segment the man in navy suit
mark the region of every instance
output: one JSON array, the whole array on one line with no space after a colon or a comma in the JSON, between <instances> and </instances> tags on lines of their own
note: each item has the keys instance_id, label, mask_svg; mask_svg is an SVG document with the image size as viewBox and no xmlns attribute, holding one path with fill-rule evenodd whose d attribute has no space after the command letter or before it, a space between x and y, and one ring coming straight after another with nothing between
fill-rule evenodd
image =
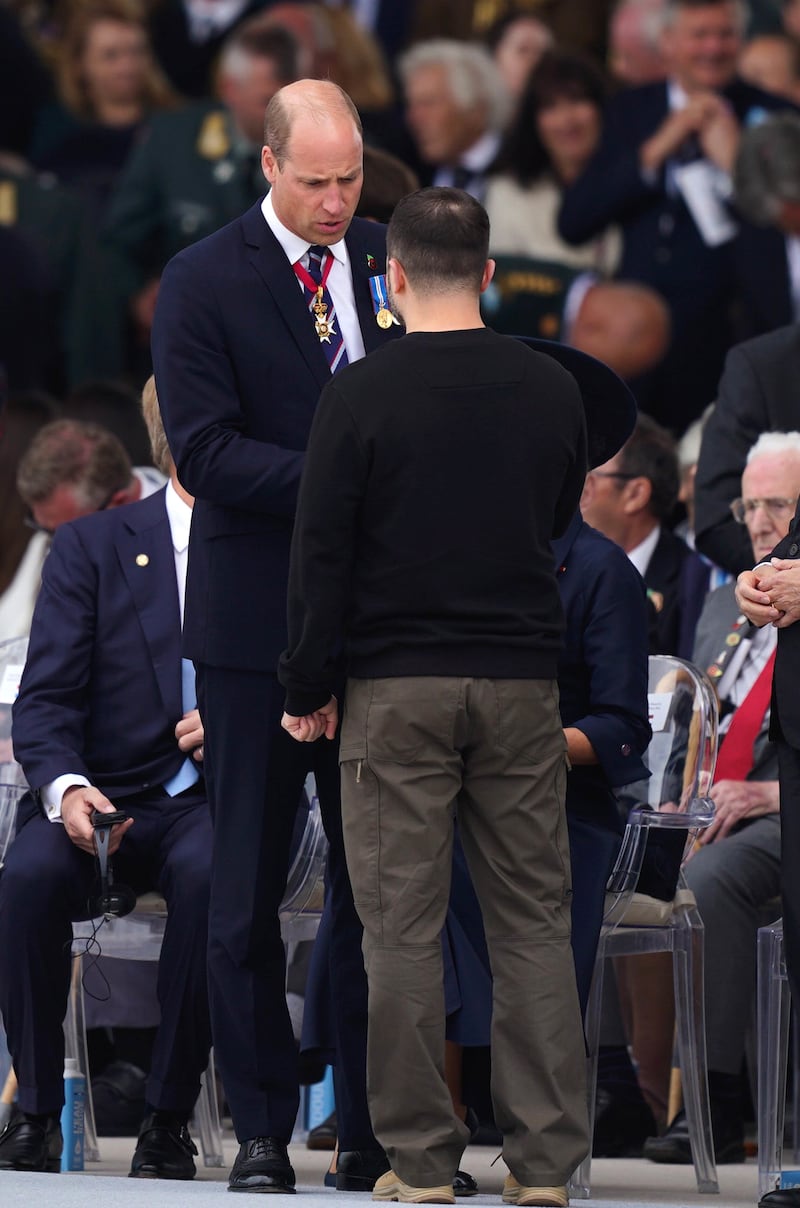
<instances>
[{"instance_id":1,"label":"man in navy suit","mask_svg":"<svg viewBox=\"0 0 800 1208\"><path fill-rule=\"evenodd\" d=\"M679 476L676 448L670 435L649 417L640 413L632 436L615 456L588 473L581 504L585 520L621 546L643 578L656 619L651 639L651 653L671 654L690 659L696 625L708 587L710 567L666 526L677 501Z\"/></svg>"},{"instance_id":2,"label":"man in navy suit","mask_svg":"<svg viewBox=\"0 0 800 1208\"><path fill-rule=\"evenodd\" d=\"M181 479L196 497L188 572L184 651L196 664L199 703L205 731L205 768L214 825L213 873L209 933L209 978L215 1051L241 1148L230 1176L232 1190L292 1191L295 1179L286 1150L298 1107L297 1055L284 995L285 959L278 918L295 812L305 775L314 771L329 843L328 889L334 920L331 977L336 1036L336 1089L339 1153L337 1188L369 1190L388 1164L372 1133L365 1092L366 983L360 947L361 931L343 858L337 754L334 744L298 745L280 728L284 694L275 674L286 641L286 596L291 533L307 438L320 392L336 368L373 350L396 332L380 299L385 261L385 229L353 217L363 180L360 119L345 94L330 82L302 80L281 90L267 108L262 165L272 191L240 219L175 256L163 274L153 334L154 367L167 430Z\"/></svg>"},{"instance_id":3,"label":"man in navy suit","mask_svg":"<svg viewBox=\"0 0 800 1208\"><path fill-rule=\"evenodd\" d=\"M679 433L713 400L726 349L730 341L729 314L733 283L733 244L737 229L726 202L742 127L760 120L766 111L789 107L789 102L746 84L734 77L742 30L743 12L735 0L668 0L663 44L669 79L619 93L608 106L601 146L581 177L567 190L559 220L561 236L579 245L614 223L621 224L624 242L619 276L651 284L671 306L674 342L661 368L636 391L641 406Z\"/></svg>"},{"instance_id":4,"label":"man in navy suit","mask_svg":"<svg viewBox=\"0 0 800 1208\"><path fill-rule=\"evenodd\" d=\"M211 824L198 763L203 739L198 711L190 707L181 660L181 610L192 501L177 481L173 468L167 488L137 503L98 512L61 525L55 533L33 619L28 657L13 715L13 748L31 789L19 805L18 832L0 879L0 1004L19 1086L19 1112L0 1136L0 1169L58 1170L62 1143L58 1117L63 1103L64 1019L70 980L72 920L97 916L97 869L91 813L125 809L128 820L112 828L109 843L118 879L139 891L157 887L169 906L157 986L162 1011L146 1091L147 1108L131 1168L132 1177L193 1178L195 1149L186 1127L208 1060L210 1032L206 986L206 932L210 871ZM159 428L154 395L149 410L151 432ZM162 431L161 460L169 459Z\"/></svg>"}]
</instances>

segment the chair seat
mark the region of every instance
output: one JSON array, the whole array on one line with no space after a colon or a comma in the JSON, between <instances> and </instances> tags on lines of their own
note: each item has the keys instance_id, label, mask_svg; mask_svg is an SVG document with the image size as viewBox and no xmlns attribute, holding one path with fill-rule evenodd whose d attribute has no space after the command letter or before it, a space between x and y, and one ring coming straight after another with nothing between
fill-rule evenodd
<instances>
[{"instance_id":1,"label":"chair seat","mask_svg":"<svg viewBox=\"0 0 800 1208\"><path fill-rule=\"evenodd\" d=\"M672 901L665 901L645 894L635 893L632 896L619 925L621 928L639 926L665 926L669 923L676 911L683 909L693 909L696 905L695 895L688 887L679 887ZM609 895L609 903L613 900L613 896Z\"/></svg>"}]
</instances>

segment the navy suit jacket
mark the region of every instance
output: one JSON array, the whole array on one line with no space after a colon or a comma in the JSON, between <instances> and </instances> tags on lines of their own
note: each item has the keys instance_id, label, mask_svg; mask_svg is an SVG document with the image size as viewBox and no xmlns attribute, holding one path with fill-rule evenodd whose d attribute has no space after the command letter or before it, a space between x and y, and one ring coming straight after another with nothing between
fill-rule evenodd
<instances>
[{"instance_id":1,"label":"navy suit jacket","mask_svg":"<svg viewBox=\"0 0 800 1208\"><path fill-rule=\"evenodd\" d=\"M654 653L669 654L691 660L697 623L708 591L711 567L680 538L666 528L662 528L658 542L645 572L644 579L650 598L656 609Z\"/></svg>"},{"instance_id":2,"label":"navy suit jacket","mask_svg":"<svg viewBox=\"0 0 800 1208\"><path fill-rule=\"evenodd\" d=\"M562 726L579 728L590 741L598 757L599 765L573 767L568 776L566 804L568 817L578 817L616 832L620 829L619 814L612 788L645 779L648 774L641 758L650 740L647 695L648 673L648 616L643 580L620 547L584 522L578 512L563 537L551 543L556 558L558 586L566 620L564 643L557 668Z\"/></svg>"},{"instance_id":3,"label":"navy suit jacket","mask_svg":"<svg viewBox=\"0 0 800 1208\"><path fill-rule=\"evenodd\" d=\"M179 749L173 730L183 714L181 680L181 624L172 540L163 490L137 503L91 515L59 527L43 569L42 586L33 617L28 656L13 713L14 752L32 789L37 790L63 773L80 773L112 799L140 792L162 784L177 772L186 756Z\"/></svg>"},{"instance_id":4,"label":"navy suit jacket","mask_svg":"<svg viewBox=\"0 0 800 1208\"><path fill-rule=\"evenodd\" d=\"M741 494L741 477L749 450L762 433L774 431L788 432L800 428L800 397L796 386L800 377L800 324L794 323L733 347L728 354L719 387L718 401L704 429L695 483L696 535L697 548L720 566L737 575L753 565L752 547L745 527L735 522L730 511L730 502ZM779 279L775 280L775 293L779 290Z\"/></svg>"},{"instance_id":5,"label":"navy suit jacket","mask_svg":"<svg viewBox=\"0 0 800 1208\"><path fill-rule=\"evenodd\" d=\"M184 652L196 661L223 667L274 671L287 643L286 598L291 533L306 445L317 401L331 375L291 265L264 219L259 202L237 220L172 258L162 277L153 334L153 358L162 414L182 484L195 495L185 609ZM367 354L401 331L396 326L386 333L375 322L368 278L385 271L385 227L355 218L346 237L358 315Z\"/></svg>"}]
</instances>

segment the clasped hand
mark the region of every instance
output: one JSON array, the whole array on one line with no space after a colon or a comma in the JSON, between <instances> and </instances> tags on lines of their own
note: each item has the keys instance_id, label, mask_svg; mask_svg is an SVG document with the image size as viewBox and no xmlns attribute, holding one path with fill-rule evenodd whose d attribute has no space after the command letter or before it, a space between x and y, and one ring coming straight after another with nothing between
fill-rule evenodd
<instances>
[{"instance_id":1,"label":"clasped hand","mask_svg":"<svg viewBox=\"0 0 800 1208\"><path fill-rule=\"evenodd\" d=\"M737 578L736 597L739 608L757 628L770 623L777 628L787 628L800 619L800 561L774 558L752 571L744 571Z\"/></svg>"},{"instance_id":2,"label":"clasped hand","mask_svg":"<svg viewBox=\"0 0 800 1208\"><path fill-rule=\"evenodd\" d=\"M285 712L282 718L281 725L297 742L312 742L324 735L327 739L332 740L335 736L338 723L338 706L336 698L332 696L329 702L320 709L311 714L301 717L294 717Z\"/></svg>"}]
</instances>

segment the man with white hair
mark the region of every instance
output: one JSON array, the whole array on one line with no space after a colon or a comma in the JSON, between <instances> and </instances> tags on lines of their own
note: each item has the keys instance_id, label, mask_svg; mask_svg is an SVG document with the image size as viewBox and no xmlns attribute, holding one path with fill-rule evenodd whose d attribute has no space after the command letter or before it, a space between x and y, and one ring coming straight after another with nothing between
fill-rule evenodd
<instances>
[{"instance_id":1,"label":"man with white hair","mask_svg":"<svg viewBox=\"0 0 800 1208\"><path fill-rule=\"evenodd\" d=\"M765 905L779 896L781 839L777 747L770 739L770 699L778 631L771 625L754 630L740 611L732 581L709 594L698 624L692 660L712 677L720 700L721 740L712 795L716 809L715 822L702 834L701 847L686 866L687 883L695 895L705 927L706 1011L714 1026L707 1035L709 1087L716 1162L744 1162L740 1075L745 1053L745 1037L751 1023L756 981L756 940ZM748 531L754 564L764 561L787 532L800 491L800 432L764 432L750 449L741 481L741 496L731 503L732 516ZM645 1156L659 1163L692 1163L686 1115L681 1111L663 1136L650 1138L643 1147Z\"/></svg>"},{"instance_id":2,"label":"man with white hair","mask_svg":"<svg viewBox=\"0 0 800 1208\"><path fill-rule=\"evenodd\" d=\"M488 50L480 46L443 39L417 44L399 60L399 69L405 92L406 119L420 158L428 169L427 183L464 189L478 200L482 200L486 184L486 173L499 149L501 131L509 114L509 99L498 70Z\"/></svg>"}]
</instances>

